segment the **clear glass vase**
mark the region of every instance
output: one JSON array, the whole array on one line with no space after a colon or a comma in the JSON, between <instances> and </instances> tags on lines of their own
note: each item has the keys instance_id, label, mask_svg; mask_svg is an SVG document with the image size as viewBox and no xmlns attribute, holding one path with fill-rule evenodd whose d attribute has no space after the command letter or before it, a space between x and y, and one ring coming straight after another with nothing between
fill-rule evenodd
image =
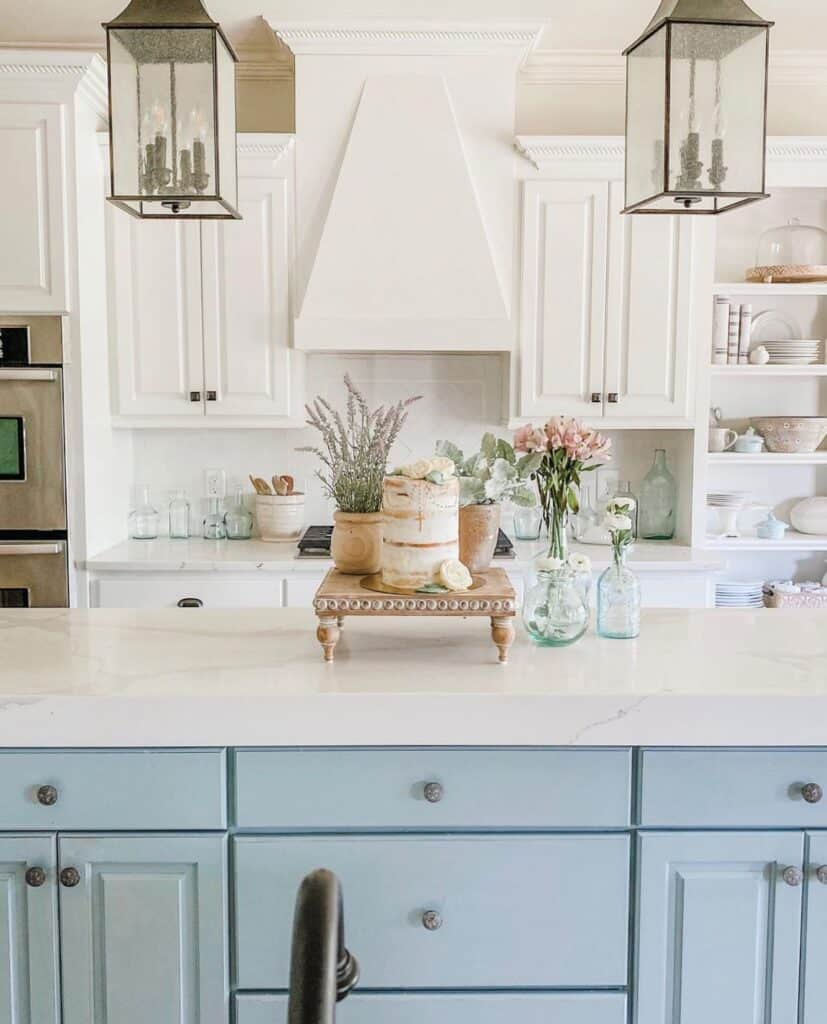
<instances>
[{"instance_id":1,"label":"clear glass vase","mask_svg":"<svg viewBox=\"0 0 827 1024\"><path fill-rule=\"evenodd\" d=\"M551 508L549 520L549 551L537 559L537 579L526 595L523 606L523 619L526 630L533 642L540 646L568 646L580 638L587 629L588 621L587 594L581 576L568 566L567 511ZM548 567L548 560L556 560L560 565L553 568Z\"/></svg>"},{"instance_id":2,"label":"clear glass vase","mask_svg":"<svg viewBox=\"0 0 827 1024\"><path fill-rule=\"evenodd\" d=\"M227 538L231 540L242 540L249 539L252 535L253 516L246 507L243 488L238 487L232 504L225 514L224 519Z\"/></svg>"},{"instance_id":3,"label":"clear glass vase","mask_svg":"<svg viewBox=\"0 0 827 1024\"><path fill-rule=\"evenodd\" d=\"M615 551L613 562L600 576L597 586L597 632L600 637L616 639L629 639L637 637L640 632L641 604L640 585L638 579L626 564L626 547Z\"/></svg>"},{"instance_id":4,"label":"clear glass vase","mask_svg":"<svg viewBox=\"0 0 827 1024\"><path fill-rule=\"evenodd\" d=\"M152 501L150 488L146 486L136 487L136 499L135 506L129 514L129 535L131 539L149 540L157 538L159 533L160 516L157 508Z\"/></svg>"},{"instance_id":5,"label":"clear glass vase","mask_svg":"<svg viewBox=\"0 0 827 1024\"><path fill-rule=\"evenodd\" d=\"M665 449L656 449L654 464L640 486L638 514L638 536L643 539L672 539L676 533L677 485L675 479L667 467Z\"/></svg>"}]
</instances>

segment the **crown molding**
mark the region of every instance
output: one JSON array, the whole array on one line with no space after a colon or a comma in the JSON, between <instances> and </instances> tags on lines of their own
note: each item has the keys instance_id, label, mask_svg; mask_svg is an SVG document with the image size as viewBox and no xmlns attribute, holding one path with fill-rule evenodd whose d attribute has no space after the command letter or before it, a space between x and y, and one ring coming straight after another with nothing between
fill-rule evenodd
<instances>
[{"instance_id":1,"label":"crown molding","mask_svg":"<svg viewBox=\"0 0 827 1024\"><path fill-rule=\"evenodd\" d=\"M519 135L514 140L515 148L539 170L553 163L609 163L622 162L625 155L625 142L623 136L533 136Z\"/></svg>"},{"instance_id":2,"label":"crown molding","mask_svg":"<svg viewBox=\"0 0 827 1024\"><path fill-rule=\"evenodd\" d=\"M84 99L98 116L104 119L108 118L108 96L106 63L97 51L77 48L72 50L60 49L0 49L0 81L34 79L39 82L54 82L65 85Z\"/></svg>"},{"instance_id":3,"label":"crown molding","mask_svg":"<svg viewBox=\"0 0 827 1024\"><path fill-rule=\"evenodd\" d=\"M599 50L563 50L535 49L528 57L521 71L520 83L527 85L601 85L622 86L625 81L625 59L615 51ZM780 51L771 52L769 78L770 86L807 86L827 84L827 51Z\"/></svg>"},{"instance_id":4,"label":"crown molding","mask_svg":"<svg viewBox=\"0 0 827 1024\"><path fill-rule=\"evenodd\" d=\"M236 81L292 81L294 77L294 63L283 47L277 47L273 41L272 45L236 47L237 62L236 67Z\"/></svg>"},{"instance_id":5,"label":"crown molding","mask_svg":"<svg viewBox=\"0 0 827 1024\"><path fill-rule=\"evenodd\" d=\"M535 46L544 26L538 22L449 22L369 20L338 23L327 21L297 22L283 22L273 18L267 18L268 23L281 41L297 54L457 54L524 53Z\"/></svg>"},{"instance_id":6,"label":"crown molding","mask_svg":"<svg viewBox=\"0 0 827 1024\"><path fill-rule=\"evenodd\" d=\"M238 133L237 138L237 154L239 159L267 159L276 161L292 149L295 142L295 135L286 133Z\"/></svg>"},{"instance_id":7,"label":"crown molding","mask_svg":"<svg viewBox=\"0 0 827 1024\"><path fill-rule=\"evenodd\" d=\"M800 136L780 137L776 136L768 139L767 144L767 161L787 161L803 163L827 161L827 137L817 136Z\"/></svg>"}]
</instances>

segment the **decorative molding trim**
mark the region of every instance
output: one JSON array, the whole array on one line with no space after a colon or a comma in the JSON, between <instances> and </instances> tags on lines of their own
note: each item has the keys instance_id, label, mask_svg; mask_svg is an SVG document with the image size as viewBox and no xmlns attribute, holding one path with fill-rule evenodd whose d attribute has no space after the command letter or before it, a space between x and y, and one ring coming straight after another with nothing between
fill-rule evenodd
<instances>
[{"instance_id":1,"label":"decorative molding trim","mask_svg":"<svg viewBox=\"0 0 827 1024\"><path fill-rule=\"evenodd\" d=\"M255 159L264 158L276 161L293 148L295 141L295 136L291 134L261 133L238 133L237 138L237 154L239 159Z\"/></svg>"},{"instance_id":2,"label":"decorative molding trim","mask_svg":"<svg viewBox=\"0 0 827 1024\"><path fill-rule=\"evenodd\" d=\"M34 50L0 49L0 79L33 78L39 82L54 81L64 83L72 91L77 90L98 116L104 119L108 119L108 96L106 63L97 51L54 49Z\"/></svg>"},{"instance_id":3,"label":"decorative molding trim","mask_svg":"<svg viewBox=\"0 0 827 1024\"><path fill-rule=\"evenodd\" d=\"M515 148L539 170L553 162L622 162L625 155L625 142L623 136L522 136L515 137Z\"/></svg>"},{"instance_id":4,"label":"decorative molding trim","mask_svg":"<svg viewBox=\"0 0 827 1024\"><path fill-rule=\"evenodd\" d=\"M294 77L294 63L287 51L274 40L269 46L236 47L236 52L239 59L236 65L236 81L292 81Z\"/></svg>"},{"instance_id":5,"label":"decorative molding trim","mask_svg":"<svg viewBox=\"0 0 827 1024\"><path fill-rule=\"evenodd\" d=\"M279 39L296 54L366 54L373 53L404 54L447 54L509 52L521 53L535 46L544 26L538 22L484 22L458 23L388 21L377 19L338 24L329 21L297 22L281 22L269 17L268 22Z\"/></svg>"},{"instance_id":6,"label":"decorative molding trim","mask_svg":"<svg viewBox=\"0 0 827 1024\"><path fill-rule=\"evenodd\" d=\"M767 148L767 159L776 161L819 162L827 161L827 137L816 136L810 137L792 137L787 138L775 137L768 139Z\"/></svg>"}]
</instances>

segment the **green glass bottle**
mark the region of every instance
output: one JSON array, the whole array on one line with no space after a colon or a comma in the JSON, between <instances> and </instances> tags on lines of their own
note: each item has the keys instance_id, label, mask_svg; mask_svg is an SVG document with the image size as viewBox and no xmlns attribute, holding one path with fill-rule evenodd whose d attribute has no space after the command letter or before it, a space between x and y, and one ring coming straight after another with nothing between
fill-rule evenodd
<instances>
[{"instance_id":1,"label":"green glass bottle","mask_svg":"<svg viewBox=\"0 0 827 1024\"><path fill-rule=\"evenodd\" d=\"M638 536L642 539L670 540L674 537L676 526L677 496L677 484L666 463L666 451L657 448L653 465L641 484L639 496L638 519Z\"/></svg>"}]
</instances>

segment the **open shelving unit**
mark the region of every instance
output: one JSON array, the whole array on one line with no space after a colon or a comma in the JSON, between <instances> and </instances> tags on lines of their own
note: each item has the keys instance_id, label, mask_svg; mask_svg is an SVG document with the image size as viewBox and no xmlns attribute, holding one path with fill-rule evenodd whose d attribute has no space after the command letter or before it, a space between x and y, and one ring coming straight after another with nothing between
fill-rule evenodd
<instances>
[{"instance_id":1,"label":"open shelving unit","mask_svg":"<svg viewBox=\"0 0 827 1024\"><path fill-rule=\"evenodd\" d=\"M719 466L757 466L766 468L772 466L790 466L827 465L827 451L818 451L813 453L775 453L765 452L753 454L747 454L734 452L714 453L708 453L707 459L708 465Z\"/></svg>"},{"instance_id":2,"label":"open shelving unit","mask_svg":"<svg viewBox=\"0 0 827 1024\"><path fill-rule=\"evenodd\" d=\"M758 379L773 377L804 378L827 376L827 364L791 365L768 364L762 365L720 365L712 364L709 369L712 376L733 377L744 377Z\"/></svg>"},{"instance_id":3,"label":"open shelving unit","mask_svg":"<svg viewBox=\"0 0 827 1024\"><path fill-rule=\"evenodd\" d=\"M764 540L755 536L744 536L737 538L709 538L706 547L712 550L763 552L794 552L827 551L827 536L819 535L803 534L790 530L783 539L775 540Z\"/></svg>"},{"instance_id":4,"label":"open shelving unit","mask_svg":"<svg viewBox=\"0 0 827 1024\"><path fill-rule=\"evenodd\" d=\"M794 296L801 297L814 296L818 297L827 296L827 282L792 284L754 283L742 282L716 282L713 286L713 294L717 295L738 297L761 296Z\"/></svg>"}]
</instances>

